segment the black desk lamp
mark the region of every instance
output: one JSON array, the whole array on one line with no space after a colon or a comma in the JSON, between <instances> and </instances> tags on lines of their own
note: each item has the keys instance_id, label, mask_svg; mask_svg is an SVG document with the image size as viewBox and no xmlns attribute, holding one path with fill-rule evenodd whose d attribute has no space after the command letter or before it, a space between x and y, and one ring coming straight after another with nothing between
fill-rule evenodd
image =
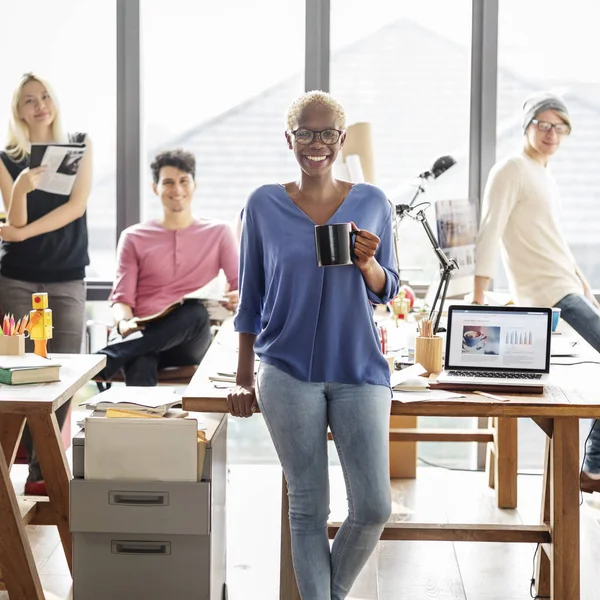
<instances>
[{"instance_id":1,"label":"black desk lamp","mask_svg":"<svg viewBox=\"0 0 600 600\"><path fill-rule=\"evenodd\" d=\"M415 205L416 198L425 191L424 184L429 179L435 179L455 164L457 162L450 156L444 156L435 161L431 169L419 175L419 183L414 196L408 205L401 204L394 206L398 221L407 216L421 223L437 257L440 264L440 280L430 312L429 317L432 321L439 299L440 307L435 318L433 329L434 336L439 330L439 324L450 281L453 271L458 270L458 265L454 259L449 259L441 248L427 221L425 210L431 204L425 203ZM410 211L420 206L424 206L413 216ZM395 232L397 237L397 226Z\"/></svg>"}]
</instances>

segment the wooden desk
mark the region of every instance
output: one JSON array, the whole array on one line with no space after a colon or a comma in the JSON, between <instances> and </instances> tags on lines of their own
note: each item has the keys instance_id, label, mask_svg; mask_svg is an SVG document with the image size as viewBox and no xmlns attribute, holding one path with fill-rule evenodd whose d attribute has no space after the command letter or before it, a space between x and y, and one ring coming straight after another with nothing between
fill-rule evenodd
<instances>
[{"instance_id":1,"label":"wooden desk","mask_svg":"<svg viewBox=\"0 0 600 600\"><path fill-rule=\"evenodd\" d=\"M531 417L547 435L540 525L535 526L501 525L391 523L386 526L381 539L390 540L412 540L539 543L543 551L539 551L536 580L538 596L549 596L554 600L580 600L579 519L579 418L600 418L600 397L593 383L598 375L597 366L591 365L553 367L552 382L543 395L502 395L510 400L502 402L471 394L459 399L434 402L392 403L391 415L464 416L498 418L516 427L516 417ZM216 389L207 379L219 364L221 369L235 359L235 342L232 335L218 336L183 396L183 405L186 410L204 412L227 412L226 389ZM292 564L288 515L287 487L284 479L282 490L282 522L280 600L299 600ZM329 523L329 534L332 539L339 528L340 523ZM575 378L585 386L579 390L571 389ZM405 439L391 429L390 440ZM555 359L555 362L575 362L568 359ZM590 359L597 360L598 356L595 352ZM497 439L498 448L503 442Z\"/></svg>"},{"instance_id":2,"label":"wooden desk","mask_svg":"<svg viewBox=\"0 0 600 600\"><path fill-rule=\"evenodd\" d=\"M0 567L2 578L0 585L9 592L11 600L44 600L44 594L25 530L25 524L52 525L57 526L70 570L72 570L72 538L69 529L69 483L71 476L55 413L56 409L66 402L105 365L105 357L101 355L69 355L62 354L52 356L62 363L60 374L61 381L46 384L15 386L0 386L0 488ZM10 471L26 420L29 425L48 492L48 500L17 499L10 478Z\"/></svg>"}]
</instances>

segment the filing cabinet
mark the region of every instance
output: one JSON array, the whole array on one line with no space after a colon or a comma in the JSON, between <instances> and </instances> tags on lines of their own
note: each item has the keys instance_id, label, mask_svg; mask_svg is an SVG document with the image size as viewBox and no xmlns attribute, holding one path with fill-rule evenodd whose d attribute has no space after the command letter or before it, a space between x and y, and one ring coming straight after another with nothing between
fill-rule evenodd
<instances>
[{"instance_id":1,"label":"filing cabinet","mask_svg":"<svg viewBox=\"0 0 600 600\"><path fill-rule=\"evenodd\" d=\"M226 530L225 511L227 467L226 460L227 415L200 414L201 420L207 423L207 444L201 482L155 481L90 480L83 477L85 432L81 431L73 438L73 464L74 478L71 482L71 502L70 527L73 534L73 600L166 600L222 600L227 598L226 577Z\"/></svg>"}]
</instances>

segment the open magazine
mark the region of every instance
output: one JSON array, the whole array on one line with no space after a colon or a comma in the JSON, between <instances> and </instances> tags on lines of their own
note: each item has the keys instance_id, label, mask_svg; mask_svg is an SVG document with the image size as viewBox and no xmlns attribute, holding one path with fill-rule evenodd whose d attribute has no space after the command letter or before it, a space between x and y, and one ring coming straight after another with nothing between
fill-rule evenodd
<instances>
[{"instance_id":1,"label":"open magazine","mask_svg":"<svg viewBox=\"0 0 600 600\"><path fill-rule=\"evenodd\" d=\"M229 316L229 311L222 305L229 300L225 296L219 277L218 277L201 288L188 294L162 310L152 315L141 317L137 317L137 320L140 325L161 319L178 307L187 299L196 299L201 300L208 310L211 319L216 320L223 320Z\"/></svg>"},{"instance_id":2,"label":"open magazine","mask_svg":"<svg viewBox=\"0 0 600 600\"><path fill-rule=\"evenodd\" d=\"M45 192L63 195L69 195L72 190L81 160L84 154L86 147L84 143L31 143L30 168L46 166L47 170L40 179L37 188Z\"/></svg>"}]
</instances>

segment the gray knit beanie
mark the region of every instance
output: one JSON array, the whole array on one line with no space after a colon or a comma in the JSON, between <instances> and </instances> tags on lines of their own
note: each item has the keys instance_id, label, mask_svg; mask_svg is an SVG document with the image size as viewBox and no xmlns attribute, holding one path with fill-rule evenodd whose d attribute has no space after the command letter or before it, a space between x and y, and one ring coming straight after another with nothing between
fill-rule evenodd
<instances>
[{"instance_id":1,"label":"gray knit beanie","mask_svg":"<svg viewBox=\"0 0 600 600\"><path fill-rule=\"evenodd\" d=\"M525 133L532 120L540 113L549 110L554 110L560 112L562 117L571 129L571 124L567 108L562 98L550 92L540 92L526 99L523 105L523 117L522 122L523 132Z\"/></svg>"}]
</instances>

